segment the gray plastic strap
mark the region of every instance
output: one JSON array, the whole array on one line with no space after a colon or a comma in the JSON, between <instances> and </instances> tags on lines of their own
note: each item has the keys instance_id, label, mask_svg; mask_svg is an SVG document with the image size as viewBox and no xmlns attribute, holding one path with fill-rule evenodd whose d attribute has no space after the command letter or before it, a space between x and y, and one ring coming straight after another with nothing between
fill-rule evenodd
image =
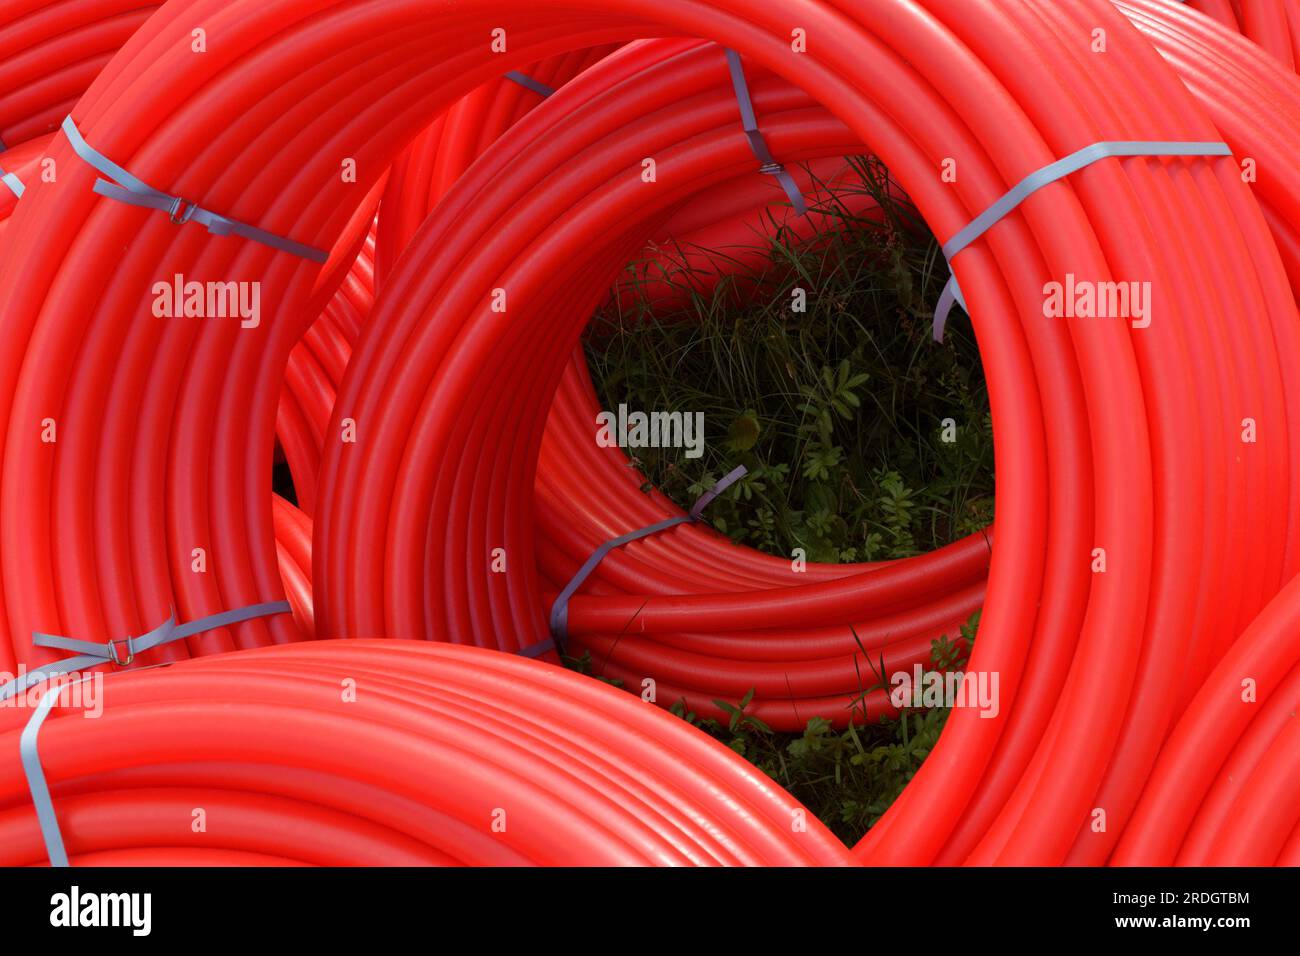
<instances>
[{"instance_id":1,"label":"gray plastic strap","mask_svg":"<svg viewBox=\"0 0 1300 956\"><path fill-rule=\"evenodd\" d=\"M98 152L85 141L70 114L63 122L62 128L78 157L109 179L97 179L94 188L95 193L126 204L168 212L172 223L181 224L193 221L203 225L214 235L236 235L315 262L324 263L329 258L326 252L220 215L177 196L170 195L148 185Z\"/></svg>"},{"instance_id":2,"label":"gray plastic strap","mask_svg":"<svg viewBox=\"0 0 1300 956\"><path fill-rule=\"evenodd\" d=\"M555 89L518 71L511 71L505 74L505 78L546 98L555 94Z\"/></svg>"},{"instance_id":3,"label":"gray plastic strap","mask_svg":"<svg viewBox=\"0 0 1300 956\"><path fill-rule=\"evenodd\" d=\"M808 207L794 179L781 163L775 160L759 130L742 63L739 55L735 50L725 49L735 94L740 110L744 132L756 157L760 163L760 172L775 176L785 191L798 215L806 215Z\"/></svg>"},{"instance_id":4,"label":"gray plastic strap","mask_svg":"<svg viewBox=\"0 0 1300 956\"><path fill-rule=\"evenodd\" d=\"M69 862L39 756L37 740L40 729L63 687L54 687L44 694L20 736L20 756L50 863L54 867L69 867Z\"/></svg>"},{"instance_id":5,"label":"gray plastic strap","mask_svg":"<svg viewBox=\"0 0 1300 956\"><path fill-rule=\"evenodd\" d=\"M684 523L693 523L699 521L703 511L712 501L747 473L745 466L738 466L721 479L698 499L687 514L668 518L605 542L596 549L556 598L551 610L549 623L552 637L521 649L518 654L534 658L557 648L562 653L567 639L568 601L609 552L631 542Z\"/></svg>"},{"instance_id":6,"label":"gray plastic strap","mask_svg":"<svg viewBox=\"0 0 1300 956\"><path fill-rule=\"evenodd\" d=\"M0 168L0 179L19 199L23 196L25 189L24 185L21 181L15 174L7 172Z\"/></svg>"},{"instance_id":7,"label":"gray plastic strap","mask_svg":"<svg viewBox=\"0 0 1300 956\"><path fill-rule=\"evenodd\" d=\"M952 259L1020 205L1036 191L1102 159L1116 157L1231 156L1231 149L1222 142L1147 141L1102 141L1081 149L1028 175L944 244L943 252L951 270ZM954 302L966 310L966 303L954 275L950 275L935 311L934 320L934 340L941 341L949 312Z\"/></svg>"},{"instance_id":8,"label":"gray plastic strap","mask_svg":"<svg viewBox=\"0 0 1300 956\"><path fill-rule=\"evenodd\" d=\"M181 625L176 624L174 612L165 622L142 636L99 643L33 632L33 646L54 648L76 652L76 656L32 669L0 688L0 702L44 680L107 663L124 666L132 661L136 654L200 633L259 617L291 612L292 608L286 600L252 605L203 617Z\"/></svg>"},{"instance_id":9,"label":"gray plastic strap","mask_svg":"<svg viewBox=\"0 0 1300 956\"><path fill-rule=\"evenodd\" d=\"M141 637L104 643L90 642L34 632L33 643L38 646L80 651L80 656L36 669L0 688L0 701L43 680L107 662L129 664L137 653L199 633L258 617L292 612L287 601L258 604L210 615L182 625L177 625L172 614L166 622ZM74 682L52 687L44 694L20 736L20 757L50 862L53 867L68 867L69 862L38 751L38 734L59 694L91 676L87 675ZM120 644L124 644L127 656L123 660L115 649Z\"/></svg>"}]
</instances>

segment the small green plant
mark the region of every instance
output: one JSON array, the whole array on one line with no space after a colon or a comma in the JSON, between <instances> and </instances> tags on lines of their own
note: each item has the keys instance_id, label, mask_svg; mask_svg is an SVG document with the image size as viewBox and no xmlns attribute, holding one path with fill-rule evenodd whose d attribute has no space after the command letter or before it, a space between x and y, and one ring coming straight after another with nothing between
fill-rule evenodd
<instances>
[{"instance_id":1,"label":"small green plant","mask_svg":"<svg viewBox=\"0 0 1300 956\"><path fill-rule=\"evenodd\" d=\"M561 663L567 668L585 676L588 676L617 688L624 688L624 683L621 679L608 677L596 672L590 650L585 648L580 655L572 656L565 654L561 655Z\"/></svg>"}]
</instances>

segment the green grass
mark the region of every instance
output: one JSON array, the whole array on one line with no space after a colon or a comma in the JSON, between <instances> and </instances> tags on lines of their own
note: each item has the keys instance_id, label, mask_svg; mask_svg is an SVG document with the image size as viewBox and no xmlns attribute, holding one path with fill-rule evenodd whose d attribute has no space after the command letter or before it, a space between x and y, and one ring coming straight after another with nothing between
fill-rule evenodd
<instances>
[{"instance_id":1,"label":"green grass","mask_svg":"<svg viewBox=\"0 0 1300 956\"><path fill-rule=\"evenodd\" d=\"M787 790L851 847L877 822L909 782L936 743L950 713L948 708L906 709L898 720L883 716L874 722L866 721L861 704L867 693L877 688L888 688L887 678L882 672L883 662L874 666L865 653L863 689L854 705L855 717L844 730L836 730L824 716L810 719L802 733L776 733L760 719L745 712L753 692L738 702L713 701L730 716L726 722L698 716L679 700L669 711L738 752ZM966 664L980 618L977 610L961 629L965 644L941 636L932 642L931 663L934 670L962 669ZM566 659L566 664L581 673L592 674L590 655Z\"/></svg>"},{"instance_id":2,"label":"green grass","mask_svg":"<svg viewBox=\"0 0 1300 956\"><path fill-rule=\"evenodd\" d=\"M806 244L775 228L768 268L737 283L724 280L710 296L691 294L689 306L670 314L656 313L643 295L624 313L614 304L596 316L585 349L602 407L704 414L707 443L702 458L688 460L681 449L639 449L631 464L644 474L644 490L657 487L684 508L736 464L746 464L749 474L709 507L704 520L739 543L785 558L802 548L808 560L835 563L901 558L929 551L985 527L993 518L993 455L987 391L976 345L962 317L950 324L942 345L931 339L932 310L948 274L937 244L909 205L892 199L886 169L870 159L855 159L856 181L814 207L834 217L837 227ZM780 783L850 845L880 818L929 754L947 718L947 710L921 710L836 732L825 715L810 719L802 734L776 733L749 713L747 699L714 703L730 716L725 723L690 714L679 701L672 712L728 745ZM940 638L931 647L935 669L962 667L968 649ZM866 192L882 207L880 223L852 215L842 201L853 192ZM863 694L888 680L864 653L860 658ZM795 288L806 290L806 312L791 310ZM592 661L585 656L569 665L590 674ZM973 642L978 611L962 632ZM737 296L737 288L758 288L756 295Z\"/></svg>"},{"instance_id":3,"label":"green grass","mask_svg":"<svg viewBox=\"0 0 1300 956\"><path fill-rule=\"evenodd\" d=\"M765 552L788 557L799 547L811 561L835 563L905 557L934 549L988 525L993 509L992 441L986 388L975 342L960 317L950 325L943 344L931 341L932 310L947 274L936 244L908 206L888 198L884 169L870 160L857 160L860 181L850 188L875 196L885 210L882 224L852 216L838 196L817 207L834 216L839 227L812 244L798 243L780 229L771 241L771 268L752 278L763 289L757 299L738 305L732 282L723 281L711 296L692 295L689 307L672 314L656 314L642 297L625 315L612 306L596 317L586 354L603 407L704 413L706 444L702 458L686 459L680 449L638 449L633 463L654 486L685 507L735 465L746 464L750 473L709 509L705 520L734 539ZM791 311L793 289L807 291L807 312ZM944 442L944 419L955 423L955 441Z\"/></svg>"},{"instance_id":4,"label":"green grass","mask_svg":"<svg viewBox=\"0 0 1300 956\"><path fill-rule=\"evenodd\" d=\"M783 786L851 847L876 823L902 791L936 743L949 715L949 709L907 709L900 719L881 718L873 724L859 718L838 732L825 717L811 718L802 734L779 734L743 712L748 700L732 705L716 702L730 714L726 725L711 719L700 720L679 704L673 711L731 747ZM932 663L938 670L965 666L969 651L942 637L932 644ZM870 673L874 682L866 686L862 695L877 687L888 689L888 682L879 667ZM973 642L979 613L962 630L968 642Z\"/></svg>"}]
</instances>

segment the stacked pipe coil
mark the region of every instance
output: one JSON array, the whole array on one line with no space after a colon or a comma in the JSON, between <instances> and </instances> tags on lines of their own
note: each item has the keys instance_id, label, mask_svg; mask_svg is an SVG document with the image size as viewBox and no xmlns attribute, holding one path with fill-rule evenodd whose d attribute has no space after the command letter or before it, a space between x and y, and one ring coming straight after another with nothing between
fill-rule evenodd
<instances>
[{"instance_id":1,"label":"stacked pipe coil","mask_svg":"<svg viewBox=\"0 0 1300 956\"><path fill-rule=\"evenodd\" d=\"M58 708L42 729L38 746L73 865L648 865L845 865L853 860L845 847L795 801L729 749L696 733L680 721L600 683L545 665L477 649L389 641L385 642L317 642L209 657L166 668L114 675L104 681L97 719L82 719L87 706ZM16 760L0 767L0 863L7 866L42 863L45 849L28 801L27 783ZM15 751L27 714L11 709L0 714L4 752Z\"/></svg>"},{"instance_id":2,"label":"stacked pipe coil","mask_svg":"<svg viewBox=\"0 0 1300 956\"><path fill-rule=\"evenodd\" d=\"M673 658L672 637L652 646L628 637L622 648L644 663L636 673L606 653L630 618L653 631L656 609L648 604L639 618L631 597L606 617L617 620L603 646L583 636L607 673L639 687L646 676L660 683L656 696L666 705L684 697L695 710L713 714L717 696L737 699L756 687L754 714L776 727L801 727L810 716L826 715L843 724L849 717L848 703L862 688L862 661L855 661L857 639L845 624L863 624L857 634L871 651L884 651L890 669L928 659L931 639L946 631L954 634L980 603L988 546L980 536L942 554L889 568L813 567L800 579L789 562L756 554L702 532L685 534L685 546L665 535L636 546L678 561L666 570L616 553L602 565L600 578L673 595L715 587L745 587L719 624L697 623L706 634L676 638L686 647ZM498 142L469 174L488 182L509 182L500 171L515 167L537 140L556 136L565 118L599 107L605 115L625 118L614 138L629 148L639 148L631 119L647 108L661 109L662 91L671 83L675 100L698 103L714 143L731 145L731 151L713 153L742 182L753 177L743 138L736 135L734 98L725 82L725 59L714 44L663 40L628 49L595 68L534 111L517 134ZM538 548L554 594L601 541L662 517L663 499L647 500L620 450L598 449L592 441L596 403L576 357L554 403L536 483L543 507ZM370 526L368 514L359 521L322 515L322 556L350 562L340 573L352 584L336 591L335 608L380 607L383 601L360 590L373 575L359 568L362 553L351 538L334 538L335 529L348 536ZM767 122L776 122L784 106L796 117L814 106L800 91L754 78L754 97ZM604 514L587 517L601 502L573 483L574 476L598 476L620 496ZM828 121L831 138L820 148L838 156L852 151L852 139ZM322 636L374 634L374 624L329 623ZM414 276L425 274L428 248L408 251L401 265ZM392 412L351 409L341 416L395 422L395 436L403 429ZM367 352L349 364L349 375L370 374L375 358ZM929 570L929 578L905 604L897 594ZM882 692L873 692L868 714L873 718L887 708ZM335 502L352 500L356 484L331 493ZM410 298L404 286L387 300L401 309ZM574 629L585 628L581 601L574 601ZM347 482L350 476L335 477L327 451L325 481ZM601 146L583 141L568 148L590 154ZM511 198L503 196L493 215L507 216ZM386 495L376 483L375 506L386 507ZM805 579L812 581L804 595L789 585ZM878 621L863 625L866 614L883 607ZM406 279L401 266L389 279L389 286ZM383 328L392 325L387 311L374 318ZM497 637L478 629L476 639L495 641ZM863 587L867 572L876 573L870 587ZM707 666L707 676L684 677ZM682 135L665 123L668 135Z\"/></svg>"}]
</instances>

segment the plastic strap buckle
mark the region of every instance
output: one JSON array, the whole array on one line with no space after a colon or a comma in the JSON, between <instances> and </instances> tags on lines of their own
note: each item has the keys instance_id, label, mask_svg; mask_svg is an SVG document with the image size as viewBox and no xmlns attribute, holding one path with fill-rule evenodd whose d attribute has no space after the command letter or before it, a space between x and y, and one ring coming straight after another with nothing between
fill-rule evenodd
<instances>
[{"instance_id":1,"label":"plastic strap buckle","mask_svg":"<svg viewBox=\"0 0 1300 956\"><path fill-rule=\"evenodd\" d=\"M777 177L798 215L807 215L808 207L796 183L784 166L773 157L759 129L742 63L739 55L735 50L725 49L729 70L741 115L743 128L752 150L760 163L760 173Z\"/></svg>"},{"instance_id":2,"label":"plastic strap buckle","mask_svg":"<svg viewBox=\"0 0 1300 956\"><path fill-rule=\"evenodd\" d=\"M106 643L109 651L109 662L118 667L125 667L130 665L133 661L135 655L131 637L128 637L121 641L110 640ZM119 658L116 652L116 647L119 642L125 645L127 653L125 660Z\"/></svg>"},{"instance_id":3,"label":"plastic strap buckle","mask_svg":"<svg viewBox=\"0 0 1300 956\"><path fill-rule=\"evenodd\" d=\"M319 263L327 262L329 253L218 214L180 197L168 194L147 184L91 147L82 136L70 114L63 122L62 129L77 155L104 177L95 181L94 190L97 194L125 204L167 212L172 223L181 224L193 221L204 225L212 235L235 235Z\"/></svg>"},{"instance_id":4,"label":"plastic strap buckle","mask_svg":"<svg viewBox=\"0 0 1300 956\"><path fill-rule=\"evenodd\" d=\"M169 220L175 224L184 224L190 221L196 208L196 204L190 203L178 196L173 199L171 206L168 209ZM180 211L181 215L177 216Z\"/></svg>"},{"instance_id":5,"label":"plastic strap buckle","mask_svg":"<svg viewBox=\"0 0 1300 956\"><path fill-rule=\"evenodd\" d=\"M78 655L35 668L0 687L0 702L45 679L105 664L124 667L132 663L137 655L149 650L196 634L259 617L291 612L292 608L286 600L252 605L203 617L182 625L176 624L174 611L166 621L142 636L113 639L103 643L33 632L33 646L72 651ZM125 644L126 658L122 657L118 651L118 644Z\"/></svg>"},{"instance_id":6,"label":"plastic strap buckle","mask_svg":"<svg viewBox=\"0 0 1300 956\"><path fill-rule=\"evenodd\" d=\"M292 612L289 602L279 601L252 605L200 618L185 625L175 625L173 613L165 623L142 637L110 640L103 644L37 633L32 634L35 646L67 648L84 651L81 656L36 669L0 688L0 701L48 677L56 677L106 662L122 668L133 662L136 653L202 632L257 617ZM39 732L59 693L76 684L89 679L91 675L85 675L72 683L52 687L44 694L20 736L20 757L50 862L54 867L67 867L69 862L38 751ZM117 644L125 644L128 654L124 660L117 654Z\"/></svg>"}]
</instances>

